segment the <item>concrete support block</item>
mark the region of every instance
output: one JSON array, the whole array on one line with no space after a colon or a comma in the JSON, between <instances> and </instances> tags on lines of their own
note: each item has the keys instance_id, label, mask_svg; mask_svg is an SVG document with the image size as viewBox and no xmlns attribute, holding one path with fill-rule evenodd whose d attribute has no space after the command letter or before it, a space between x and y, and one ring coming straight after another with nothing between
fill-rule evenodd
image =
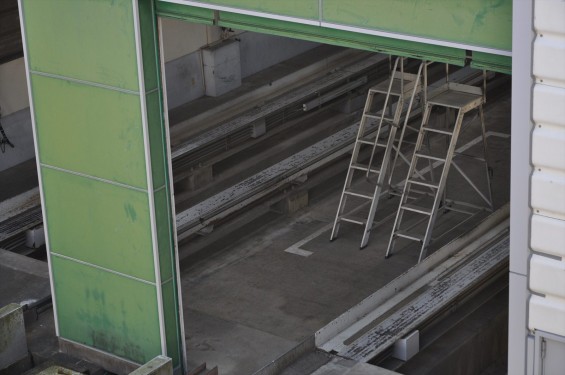
<instances>
[{"instance_id":1,"label":"concrete support block","mask_svg":"<svg viewBox=\"0 0 565 375\"><path fill-rule=\"evenodd\" d=\"M172 360L165 356L157 356L149 362L134 371L129 374L131 375L172 375L173 373Z\"/></svg>"},{"instance_id":2,"label":"concrete support block","mask_svg":"<svg viewBox=\"0 0 565 375\"><path fill-rule=\"evenodd\" d=\"M263 118L256 121L255 121L251 124L252 128L251 135L252 138L257 138L265 134L266 132L266 126L265 119Z\"/></svg>"},{"instance_id":3,"label":"concrete support block","mask_svg":"<svg viewBox=\"0 0 565 375\"><path fill-rule=\"evenodd\" d=\"M209 184L213 181L213 169L211 165L209 166L201 166L194 169L190 173L187 178L187 187L189 191L196 190L205 186Z\"/></svg>"},{"instance_id":4,"label":"concrete support block","mask_svg":"<svg viewBox=\"0 0 565 375\"><path fill-rule=\"evenodd\" d=\"M226 40L217 42L202 50L205 84L205 91L206 95L214 97L221 95L240 86L241 84L241 70L240 51L238 42L234 40Z\"/></svg>"},{"instance_id":5,"label":"concrete support block","mask_svg":"<svg viewBox=\"0 0 565 375\"><path fill-rule=\"evenodd\" d=\"M282 208L283 212L289 215L295 213L301 209L307 207L309 202L309 195L307 190L297 190L290 193L283 199L282 204Z\"/></svg>"},{"instance_id":6,"label":"concrete support block","mask_svg":"<svg viewBox=\"0 0 565 375\"><path fill-rule=\"evenodd\" d=\"M22 306L12 303L0 309L0 373L5 374L15 374L24 372L32 366L29 360Z\"/></svg>"},{"instance_id":7,"label":"concrete support block","mask_svg":"<svg viewBox=\"0 0 565 375\"><path fill-rule=\"evenodd\" d=\"M407 361L419 352L419 331L417 330L407 336L395 342L393 348L393 352L392 357L399 359L403 361Z\"/></svg>"},{"instance_id":8,"label":"concrete support block","mask_svg":"<svg viewBox=\"0 0 565 375\"><path fill-rule=\"evenodd\" d=\"M26 247L31 248L38 248L44 245L45 243L45 237L44 230L43 226L37 226L39 227L32 228L26 231Z\"/></svg>"},{"instance_id":9,"label":"concrete support block","mask_svg":"<svg viewBox=\"0 0 565 375\"><path fill-rule=\"evenodd\" d=\"M348 94L348 99L337 107L338 111L342 113L349 114L359 110L363 108L366 100L366 96L357 96L350 94L349 96Z\"/></svg>"},{"instance_id":10,"label":"concrete support block","mask_svg":"<svg viewBox=\"0 0 565 375\"><path fill-rule=\"evenodd\" d=\"M98 365L106 370L119 375L125 375L130 373L139 368L139 364L130 361L101 350L67 340L60 337L58 339L60 352L67 354L73 357L81 359Z\"/></svg>"}]
</instances>

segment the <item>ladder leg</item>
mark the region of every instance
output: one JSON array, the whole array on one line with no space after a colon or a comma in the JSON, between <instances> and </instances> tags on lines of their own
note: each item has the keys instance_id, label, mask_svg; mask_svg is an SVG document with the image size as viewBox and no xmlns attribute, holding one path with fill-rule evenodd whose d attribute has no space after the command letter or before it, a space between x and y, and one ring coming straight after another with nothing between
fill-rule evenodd
<instances>
[{"instance_id":1,"label":"ladder leg","mask_svg":"<svg viewBox=\"0 0 565 375\"><path fill-rule=\"evenodd\" d=\"M486 173L488 194L490 209L493 210L494 208L493 196L492 194L491 171L489 163L490 158L489 158L487 141L485 121L484 120L484 112L483 105L479 105L479 113L480 117L481 127L483 142L483 156L485 161L485 165Z\"/></svg>"}]
</instances>

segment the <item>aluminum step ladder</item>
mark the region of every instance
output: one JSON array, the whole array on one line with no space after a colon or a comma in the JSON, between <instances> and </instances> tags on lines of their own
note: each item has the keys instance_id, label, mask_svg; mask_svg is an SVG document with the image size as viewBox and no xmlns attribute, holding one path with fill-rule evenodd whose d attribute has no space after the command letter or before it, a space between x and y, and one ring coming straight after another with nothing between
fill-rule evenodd
<instances>
[{"instance_id":1,"label":"aluminum step ladder","mask_svg":"<svg viewBox=\"0 0 565 375\"><path fill-rule=\"evenodd\" d=\"M415 96L421 92L422 88L421 77L424 63L420 64L417 74L404 73L404 58L398 57L395 61L391 76L386 80L369 89L346 178L340 199L331 234L330 240L333 241L337 236L341 222L347 222L363 226L364 230L360 248L364 248L368 243L370 232L373 228L374 220L379 198L386 182L385 178L393 150L393 146L397 130L401 125L404 117L404 127L409 118ZM372 193L357 191L352 187L354 175L360 173L364 173L366 179L374 185ZM351 196L366 201L344 214L347 202ZM359 219L352 216L370 201L370 207L366 218ZM371 150L368 163L363 164L360 158L361 148L368 146ZM385 95L384 103L381 110L373 112L376 102L375 97ZM384 152L379 166L373 166L377 149L383 149ZM388 138L385 144L380 138ZM384 134L388 127L388 135Z\"/></svg>"},{"instance_id":2,"label":"aluminum step ladder","mask_svg":"<svg viewBox=\"0 0 565 375\"><path fill-rule=\"evenodd\" d=\"M477 87L448 82L429 94L414 152L406 180L405 179L400 202L394 223L385 258L390 256L397 240L401 238L419 242L421 246L418 263L425 257L430 242L433 229L439 211L443 209L450 210L449 206L444 204L446 200L446 183L451 165L463 176L465 180L478 194L486 204L486 209L492 211L493 207L490 179L490 170L488 164L486 137L483 108L485 101L483 89ZM480 119L483 147L483 158L474 158L484 163L486 174L486 181L488 192L484 193L477 186L453 160L456 154L456 145L462 128L465 114L473 110L477 110ZM430 125L430 114L434 106L446 108L446 111L456 111L457 115L452 128L447 122L445 127L434 126ZM438 153L431 145L429 140L432 135L436 137L443 136L446 140L445 154ZM413 218L419 215L419 220L404 229L402 225L407 213ZM441 173L437 181L433 172L435 167L441 167ZM425 233L419 233L415 228L425 222ZM429 166L418 171L418 166L423 163ZM427 200L427 204L421 204ZM424 174L422 170L427 170Z\"/></svg>"}]
</instances>

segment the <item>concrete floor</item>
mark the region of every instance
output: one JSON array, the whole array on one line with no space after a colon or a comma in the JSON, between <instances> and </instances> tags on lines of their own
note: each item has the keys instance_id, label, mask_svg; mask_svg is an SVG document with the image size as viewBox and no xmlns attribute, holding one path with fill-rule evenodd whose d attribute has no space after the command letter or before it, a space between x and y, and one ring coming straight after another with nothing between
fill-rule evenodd
<instances>
[{"instance_id":1,"label":"concrete floor","mask_svg":"<svg viewBox=\"0 0 565 375\"><path fill-rule=\"evenodd\" d=\"M330 231L339 197L340 180L326 190L323 196L311 196L310 207L288 217L274 213L267 214L227 238L220 239L205 249L201 259L182 263L181 272L189 365L194 366L205 361L211 366L218 365L221 374L251 374L296 345L352 306L407 270L417 262L418 252L415 248L401 248L389 259L384 259L393 219L390 214L397 212L398 198L382 200L376 220L389 218L373 232L369 244L364 250L359 250L361 227L343 224L337 240L329 242ZM493 184L496 207L508 202L509 138L494 136L488 138L494 175ZM487 130L509 134L509 99L506 95L495 107L490 107L486 112ZM450 213L439 220L437 232L452 227L457 215ZM460 182L454 181L453 190L456 196L468 195ZM476 134L462 134L463 143L475 138ZM191 242L178 249L182 252L190 250ZM475 224L471 222L462 231Z\"/></svg>"}]
</instances>

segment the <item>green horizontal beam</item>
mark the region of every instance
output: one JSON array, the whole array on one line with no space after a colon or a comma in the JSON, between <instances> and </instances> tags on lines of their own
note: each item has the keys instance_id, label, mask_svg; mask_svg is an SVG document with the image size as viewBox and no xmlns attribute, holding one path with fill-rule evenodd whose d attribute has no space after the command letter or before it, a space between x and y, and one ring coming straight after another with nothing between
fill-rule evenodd
<instances>
[{"instance_id":1,"label":"green horizontal beam","mask_svg":"<svg viewBox=\"0 0 565 375\"><path fill-rule=\"evenodd\" d=\"M276 6L267 1L258 7L257 1L232 0L216 1L200 1L202 6L192 6L160 0L156 2L158 16L181 19L188 21L288 37L345 47L452 64L462 66L470 62L473 67L511 74L511 58L491 53L479 52L471 52L466 49L376 35L365 32L350 31L331 27L324 27L312 22L310 12L300 19L292 20L271 18L281 16L289 17L296 14L282 8L289 6L281 4ZM464 25L468 33L472 34L474 38L468 39L469 43L480 43L482 39L484 48L505 48L510 50L511 40L511 2L500 0L494 3L481 0L472 0L472 4L462 5L458 2L452 2L437 19L450 17L451 22L459 16L466 19L472 16L471 8L476 7L475 18L482 19L476 14L489 13L483 17L484 27ZM352 7L347 13L341 5L332 1L324 1L324 8L328 13L323 12L324 20L364 28L368 30L376 25L385 13L389 13L394 20L394 9L401 12L406 5L399 5L410 2L399 2L381 1L381 10L391 7L389 12L374 13L375 6L366 4L360 0L346 3ZM440 36L433 25L426 25L422 20L416 25L412 25L407 31L415 34L419 30L433 30L426 34L421 33L422 37L436 38ZM359 13L360 4L367 5L367 14L376 19L365 19L354 25L352 13ZM498 33L504 41L489 44L485 41L488 35L497 34L494 22L500 20ZM214 6L240 7L243 13L206 8L204 3ZM453 33L452 43L462 43L466 41L464 32ZM341 20L335 18L339 9L345 18ZM390 28L385 31L398 33L403 30ZM250 14L251 9L262 16ZM435 5L446 1L436 0ZM491 15L491 9L495 16Z\"/></svg>"}]
</instances>

